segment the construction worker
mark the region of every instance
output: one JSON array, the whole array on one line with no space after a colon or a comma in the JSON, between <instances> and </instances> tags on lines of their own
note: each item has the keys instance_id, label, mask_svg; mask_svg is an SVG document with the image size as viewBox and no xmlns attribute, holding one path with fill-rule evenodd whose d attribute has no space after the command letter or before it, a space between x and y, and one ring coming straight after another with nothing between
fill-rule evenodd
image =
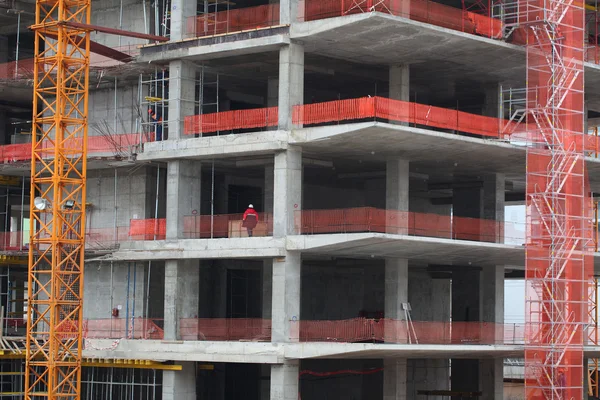
<instances>
[{"instance_id":1,"label":"construction worker","mask_svg":"<svg viewBox=\"0 0 600 400\"><path fill-rule=\"evenodd\" d=\"M249 238L250 237L254 236L253 235L252 231L256 226L258 222L258 214L255 210L252 204L249 204L247 209L243 215L243 222L242 226L246 228L247 228Z\"/></svg>"},{"instance_id":2,"label":"construction worker","mask_svg":"<svg viewBox=\"0 0 600 400\"><path fill-rule=\"evenodd\" d=\"M162 141L162 133L163 129L162 122L162 116L158 108L155 111L151 106L148 110L150 120L152 123L154 127L155 135L155 140L158 141Z\"/></svg>"}]
</instances>

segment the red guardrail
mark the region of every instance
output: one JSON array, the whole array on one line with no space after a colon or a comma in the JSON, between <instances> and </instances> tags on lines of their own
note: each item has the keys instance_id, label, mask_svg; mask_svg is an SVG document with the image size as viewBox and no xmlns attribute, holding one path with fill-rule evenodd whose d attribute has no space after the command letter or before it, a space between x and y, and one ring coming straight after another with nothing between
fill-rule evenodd
<instances>
[{"instance_id":1,"label":"red guardrail","mask_svg":"<svg viewBox=\"0 0 600 400\"><path fill-rule=\"evenodd\" d=\"M524 243L525 233L525 224L509 222L442 215L378 209L369 207L358 208L296 211L295 220L296 233L302 234L345 233L368 232L400 234L441 238L490 242L501 242L506 240L512 243Z\"/></svg>"},{"instance_id":2,"label":"red guardrail","mask_svg":"<svg viewBox=\"0 0 600 400\"><path fill-rule=\"evenodd\" d=\"M83 332L84 338L91 339L119 339L123 338L136 339L151 339L160 340L164 338L164 331L161 327L163 321L159 319L137 318L113 318L109 319L90 319L84 320L83 327Z\"/></svg>"},{"instance_id":3,"label":"red guardrail","mask_svg":"<svg viewBox=\"0 0 600 400\"><path fill-rule=\"evenodd\" d=\"M233 9L208 13L198 16L188 18L186 22L186 33L188 37L202 37L263 28L279 25L280 18L280 8L278 3L276 4L268 4L259 6Z\"/></svg>"},{"instance_id":4,"label":"red guardrail","mask_svg":"<svg viewBox=\"0 0 600 400\"><path fill-rule=\"evenodd\" d=\"M187 340L227 341L270 341L271 337L271 320L243 318L229 319L220 318L212 319L180 319L180 340Z\"/></svg>"},{"instance_id":5,"label":"red guardrail","mask_svg":"<svg viewBox=\"0 0 600 400\"><path fill-rule=\"evenodd\" d=\"M130 240L164 240L166 237L166 221L165 217L160 219L134 219L130 220L130 225L128 235Z\"/></svg>"},{"instance_id":6,"label":"red guardrail","mask_svg":"<svg viewBox=\"0 0 600 400\"><path fill-rule=\"evenodd\" d=\"M268 108L242 110L187 116L184 121L184 134L198 134L222 132L245 129L250 129L270 127L276 127L278 124L278 107L270 107Z\"/></svg>"},{"instance_id":7,"label":"red guardrail","mask_svg":"<svg viewBox=\"0 0 600 400\"><path fill-rule=\"evenodd\" d=\"M371 319L358 318L349 320L331 321L311 321L303 320L292 323L292 334L299 331L299 342L344 342L348 343L365 342L380 342L404 344L414 343L429 344L524 344L525 326L521 324L501 324L478 322L451 322L415 321L411 324L406 321L387 319Z\"/></svg>"},{"instance_id":8,"label":"red guardrail","mask_svg":"<svg viewBox=\"0 0 600 400\"><path fill-rule=\"evenodd\" d=\"M184 217L183 226L184 224L183 233L185 238L224 238L245 237L249 236L247 227L245 227L242 220L244 214L222 214L218 215L193 215ZM255 227L252 228L252 236L271 236L273 229L272 213L258 213L259 220Z\"/></svg>"},{"instance_id":9,"label":"red guardrail","mask_svg":"<svg viewBox=\"0 0 600 400\"><path fill-rule=\"evenodd\" d=\"M407 18L454 30L498 39L502 38L503 25L501 21L485 15L478 14L427 0L305 0L304 9L300 8L300 19L306 21L356 14L374 12L379 12Z\"/></svg>"}]
</instances>

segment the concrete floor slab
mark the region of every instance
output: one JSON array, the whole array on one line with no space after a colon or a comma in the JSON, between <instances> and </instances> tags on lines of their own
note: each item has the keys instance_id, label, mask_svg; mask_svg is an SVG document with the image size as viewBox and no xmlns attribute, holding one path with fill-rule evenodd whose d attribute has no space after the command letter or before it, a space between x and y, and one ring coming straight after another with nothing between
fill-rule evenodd
<instances>
[{"instance_id":1,"label":"concrete floor slab","mask_svg":"<svg viewBox=\"0 0 600 400\"><path fill-rule=\"evenodd\" d=\"M248 134L233 134L198 138L188 137L178 140L170 140L145 144L144 152L139 154L137 159L141 161L165 161L184 158L197 160L219 158L241 157L250 155L254 156L258 155L271 154L278 150L283 150L287 148L288 138L288 131L268 131Z\"/></svg>"},{"instance_id":2,"label":"concrete floor slab","mask_svg":"<svg viewBox=\"0 0 600 400\"><path fill-rule=\"evenodd\" d=\"M147 241L133 241L122 243L120 249L102 260L124 260L128 261L190 259L212 259L216 258L235 259L243 259L254 258L258 259L285 256L284 240L270 237L254 237L252 238L198 239L165 240Z\"/></svg>"}]
</instances>

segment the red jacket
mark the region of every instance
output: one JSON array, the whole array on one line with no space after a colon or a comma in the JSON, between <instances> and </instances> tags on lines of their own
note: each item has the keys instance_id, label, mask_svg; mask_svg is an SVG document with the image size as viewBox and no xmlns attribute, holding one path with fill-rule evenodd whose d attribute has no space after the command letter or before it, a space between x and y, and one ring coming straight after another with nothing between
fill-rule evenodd
<instances>
[{"instance_id":1,"label":"red jacket","mask_svg":"<svg viewBox=\"0 0 600 400\"><path fill-rule=\"evenodd\" d=\"M258 213L252 208L248 208L243 215L243 221L245 221L249 215L253 215L258 223Z\"/></svg>"}]
</instances>

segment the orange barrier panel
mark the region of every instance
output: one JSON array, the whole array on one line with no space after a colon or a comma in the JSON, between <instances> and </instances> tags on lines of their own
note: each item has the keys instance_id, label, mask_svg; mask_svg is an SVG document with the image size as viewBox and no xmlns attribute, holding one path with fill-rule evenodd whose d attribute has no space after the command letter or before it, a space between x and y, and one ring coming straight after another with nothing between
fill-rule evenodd
<instances>
[{"instance_id":1,"label":"orange barrier panel","mask_svg":"<svg viewBox=\"0 0 600 400\"><path fill-rule=\"evenodd\" d=\"M263 319L237 318L195 319L180 319L180 340L195 340L218 341L270 341L271 335L271 320Z\"/></svg>"},{"instance_id":2,"label":"orange barrier panel","mask_svg":"<svg viewBox=\"0 0 600 400\"><path fill-rule=\"evenodd\" d=\"M411 19L417 21L431 24L458 31L475 34L498 39L502 38L503 25L501 21L488 16L474 13L428 0L386 0L382 1L368 0L305 0L304 9L300 11L301 19L308 21L375 11Z\"/></svg>"},{"instance_id":3,"label":"orange barrier panel","mask_svg":"<svg viewBox=\"0 0 600 400\"><path fill-rule=\"evenodd\" d=\"M369 207L356 208L321 210L308 210L296 211L295 218L295 223L297 234L345 233L368 232L399 234L465 240L492 242L502 242L506 240L512 244L523 244L525 232L524 225L517 223L442 215L377 209ZM507 225L510 229L506 230Z\"/></svg>"},{"instance_id":4,"label":"orange barrier panel","mask_svg":"<svg viewBox=\"0 0 600 400\"><path fill-rule=\"evenodd\" d=\"M121 242L129 240L129 227L116 227L116 231L114 227L112 228L86 228L85 237L85 241L86 249L93 249L97 250L114 248Z\"/></svg>"},{"instance_id":5,"label":"orange barrier panel","mask_svg":"<svg viewBox=\"0 0 600 400\"><path fill-rule=\"evenodd\" d=\"M225 214L221 215L197 215L185 216L183 222L183 232L185 238L217 238L240 237L248 237L248 232L247 228L243 226L242 218L244 214ZM253 236L268 236L272 235L273 228L272 213L258 213L259 221L252 231Z\"/></svg>"},{"instance_id":6,"label":"orange barrier panel","mask_svg":"<svg viewBox=\"0 0 600 400\"><path fill-rule=\"evenodd\" d=\"M0 250L5 251L16 251L24 249L23 244L23 232L0 232Z\"/></svg>"},{"instance_id":7,"label":"orange barrier panel","mask_svg":"<svg viewBox=\"0 0 600 400\"><path fill-rule=\"evenodd\" d=\"M278 3L258 6L227 10L223 11L208 13L198 16L188 18L186 22L186 33L188 37L200 37L223 34L247 30L258 29L279 25L280 8Z\"/></svg>"},{"instance_id":8,"label":"orange barrier panel","mask_svg":"<svg viewBox=\"0 0 600 400\"><path fill-rule=\"evenodd\" d=\"M129 240L164 240L166 237L166 219L134 219L130 220L129 235Z\"/></svg>"},{"instance_id":9,"label":"orange barrier panel","mask_svg":"<svg viewBox=\"0 0 600 400\"><path fill-rule=\"evenodd\" d=\"M268 108L231 111L189 116L185 117L184 124L184 134L197 134L232 131L234 130L270 127L278 125L278 111L277 107L272 107Z\"/></svg>"},{"instance_id":10,"label":"orange barrier panel","mask_svg":"<svg viewBox=\"0 0 600 400\"><path fill-rule=\"evenodd\" d=\"M109 319L92 319L84 320L83 327L83 334L85 339L119 339L123 338L134 339L147 339L160 340L164 338L164 331L161 327L163 320L143 318L113 318Z\"/></svg>"},{"instance_id":11,"label":"orange barrier panel","mask_svg":"<svg viewBox=\"0 0 600 400\"><path fill-rule=\"evenodd\" d=\"M407 321L387 319L373 319L357 318L347 320L329 321L310 321L304 320L292 322L295 326L299 324L299 341L304 342L345 342L349 343L364 342L381 342L405 344L413 343L430 344L523 344L525 331L524 325L510 324L499 324L479 322L452 322L414 321L411 325Z\"/></svg>"},{"instance_id":12,"label":"orange barrier panel","mask_svg":"<svg viewBox=\"0 0 600 400\"><path fill-rule=\"evenodd\" d=\"M24 59L17 61L19 62L13 61L0 64L0 81L3 80L29 79L33 79L34 61L33 57L32 59Z\"/></svg>"}]
</instances>

